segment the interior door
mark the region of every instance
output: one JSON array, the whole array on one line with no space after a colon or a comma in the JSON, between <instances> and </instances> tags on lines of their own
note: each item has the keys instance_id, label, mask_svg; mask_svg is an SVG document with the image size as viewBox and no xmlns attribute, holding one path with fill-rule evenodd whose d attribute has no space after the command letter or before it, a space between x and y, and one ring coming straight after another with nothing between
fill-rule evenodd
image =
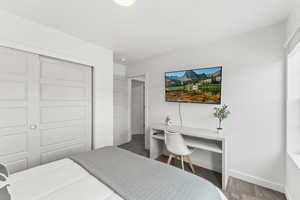
<instances>
[{"instance_id":1,"label":"interior door","mask_svg":"<svg viewBox=\"0 0 300 200\"><path fill-rule=\"evenodd\" d=\"M7 48L0 47L0 161L7 165L11 173L12 173L37 165L39 162L38 148L39 150L39 136L37 130L33 126L30 130L30 121L34 121L36 119L35 112L36 112L35 105L37 95L33 92L38 92L36 81L37 81L36 77L37 69L39 68L37 56L35 55Z\"/></svg>"},{"instance_id":2,"label":"interior door","mask_svg":"<svg viewBox=\"0 0 300 200\"><path fill-rule=\"evenodd\" d=\"M45 163L62 158L75 153L88 150L91 150L92 132L91 125L92 123L91 118L92 114L91 107L91 79L91 68L89 67L73 63L40 56L40 106L40 118L41 156L41 163Z\"/></svg>"}]
</instances>

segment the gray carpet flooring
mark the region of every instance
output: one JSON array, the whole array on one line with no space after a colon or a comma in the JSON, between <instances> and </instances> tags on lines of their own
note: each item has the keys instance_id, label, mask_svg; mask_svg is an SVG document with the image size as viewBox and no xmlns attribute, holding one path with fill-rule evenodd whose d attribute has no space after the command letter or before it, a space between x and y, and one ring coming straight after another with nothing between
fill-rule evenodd
<instances>
[{"instance_id":1,"label":"gray carpet flooring","mask_svg":"<svg viewBox=\"0 0 300 200\"><path fill-rule=\"evenodd\" d=\"M227 189L223 191L229 200L286 200L285 195L279 192L275 191L253 184L234 178L230 177L228 182ZM126 144L118 146L119 147L140 155L142 156L149 157L149 151L144 149L144 135L133 135L132 141ZM195 166L196 174L198 176L206 179L214 184L220 188L221 186L221 174L201 167ZM168 157L164 156L160 156L157 160L166 163ZM180 167L180 162L174 160L171 164L177 167ZM184 168L188 171L190 171L188 165L185 163L187 166Z\"/></svg>"}]
</instances>

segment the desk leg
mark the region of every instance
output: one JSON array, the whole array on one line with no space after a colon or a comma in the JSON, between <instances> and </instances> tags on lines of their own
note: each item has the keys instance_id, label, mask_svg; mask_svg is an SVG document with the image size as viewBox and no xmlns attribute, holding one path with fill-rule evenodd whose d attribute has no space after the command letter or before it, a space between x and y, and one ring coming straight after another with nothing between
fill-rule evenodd
<instances>
[{"instance_id":1,"label":"desk leg","mask_svg":"<svg viewBox=\"0 0 300 200\"><path fill-rule=\"evenodd\" d=\"M222 142L222 148L223 152L222 157L222 189L225 190L226 190L228 178L228 176L227 171L228 173L227 166L227 144L225 139L223 139Z\"/></svg>"},{"instance_id":2,"label":"desk leg","mask_svg":"<svg viewBox=\"0 0 300 200\"><path fill-rule=\"evenodd\" d=\"M153 138L152 135L154 134L154 130L152 129L150 129L150 159L155 159L159 157L163 152L163 141Z\"/></svg>"}]
</instances>

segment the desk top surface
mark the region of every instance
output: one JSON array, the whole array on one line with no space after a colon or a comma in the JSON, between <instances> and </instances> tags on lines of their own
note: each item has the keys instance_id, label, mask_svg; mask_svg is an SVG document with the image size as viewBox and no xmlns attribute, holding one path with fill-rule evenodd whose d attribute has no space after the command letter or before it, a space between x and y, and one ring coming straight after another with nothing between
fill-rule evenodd
<instances>
[{"instance_id":1,"label":"desk top surface","mask_svg":"<svg viewBox=\"0 0 300 200\"><path fill-rule=\"evenodd\" d=\"M184 126L182 127L174 125L172 125L172 129L177 131L181 133L183 135L189 136L202 138L216 140L221 140L225 139L225 138L224 134L221 134L214 130L200 128L184 127ZM165 130L166 126L165 124L161 123L155 123L157 124L153 124L150 126L152 129L161 130Z\"/></svg>"}]
</instances>

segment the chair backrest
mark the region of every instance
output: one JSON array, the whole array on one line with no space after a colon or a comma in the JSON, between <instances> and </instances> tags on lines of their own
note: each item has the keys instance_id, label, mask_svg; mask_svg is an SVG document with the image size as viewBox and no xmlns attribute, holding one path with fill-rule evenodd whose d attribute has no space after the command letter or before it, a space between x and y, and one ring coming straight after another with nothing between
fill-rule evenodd
<instances>
[{"instance_id":1,"label":"chair backrest","mask_svg":"<svg viewBox=\"0 0 300 200\"><path fill-rule=\"evenodd\" d=\"M165 144L168 151L173 154L178 155L187 155L191 154L191 152L188 148L184 141L184 139L180 132L171 129L167 127L165 130Z\"/></svg>"}]
</instances>

